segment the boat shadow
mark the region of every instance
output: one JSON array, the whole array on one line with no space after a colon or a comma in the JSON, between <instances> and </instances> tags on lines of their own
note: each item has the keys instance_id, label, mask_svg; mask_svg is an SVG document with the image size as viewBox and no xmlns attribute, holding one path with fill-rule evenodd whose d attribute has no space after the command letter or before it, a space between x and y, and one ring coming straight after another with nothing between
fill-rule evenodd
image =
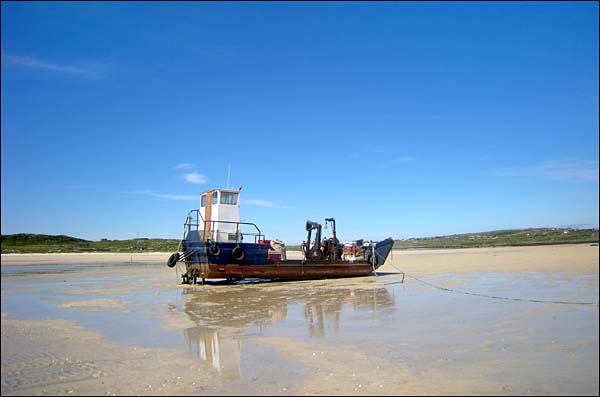
<instances>
[{"instance_id":1,"label":"boat shadow","mask_svg":"<svg viewBox=\"0 0 600 397\"><path fill-rule=\"evenodd\" d=\"M249 278L242 280L211 279L206 279L204 282L205 285L213 286L230 285L262 284L285 283L295 282L302 281L310 281L312 280L298 279L277 279L255 278ZM366 277L379 277L402 274L402 272L379 272L379 271L374 274L369 276L346 277L332 278L326 278L329 279L358 279ZM318 279L318 278L311 281L318 280L325 280L323 279Z\"/></svg>"}]
</instances>

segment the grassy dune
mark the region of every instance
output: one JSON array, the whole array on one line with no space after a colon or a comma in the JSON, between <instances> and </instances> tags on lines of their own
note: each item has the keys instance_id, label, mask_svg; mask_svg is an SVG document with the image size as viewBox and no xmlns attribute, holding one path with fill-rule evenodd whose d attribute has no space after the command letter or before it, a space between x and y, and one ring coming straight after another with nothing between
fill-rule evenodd
<instances>
[{"instance_id":1,"label":"grassy dune","mask_svg":"<svg viewBox=\"0 0 600 397\"><path fill-rule=\"evenodd\" d=\"M172 252L176 250L180 240L172 239L157 239L143 238L124 240L111 240L105 239L98 241L90 241L62 235L57 236L36 234L14 234L12 235L1 235L1 253L56 253L111 252L138 252L143 251Z\"/></svg>"},{"instance_id":2,"label":"grassy dune","mask_svg":"<svg viewBox=\"0 0 600 397\"><path fill-rule=\"evenodd\" d=\"M573 229L551 228L532 228L530 229L506 230L432 237L426 238L417 238L395 241L394 248L399 249L424 248L452 248L475 247L512 246L552 244L581 243L598 243L599 237L598 229Z\"/></svg>"}]
</instances>

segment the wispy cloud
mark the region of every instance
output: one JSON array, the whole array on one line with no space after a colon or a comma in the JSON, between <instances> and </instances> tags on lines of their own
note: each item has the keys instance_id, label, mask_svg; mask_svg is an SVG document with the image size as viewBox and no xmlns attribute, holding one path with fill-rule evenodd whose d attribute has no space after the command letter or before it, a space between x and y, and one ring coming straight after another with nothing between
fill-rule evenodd
<instances>
[{"instance_id":1,"label":"wispy cloud","mask_svg":"<svg viewBox=\"0 0 600 397\"><path fill-rule=\"evenodd\" d=\"M500 176L515 177L539 177L551 180L560 181L593 182L598 182L599 178L598 161L594 161L575 159L564 159L560 160L547 161L539 165L515 167L507 167L496 170L496 175Z\"/></svg>"},{"instance_id":2,"label":"wispy cloud","mask_svg":"<svg viewBox=\"0 0 600 397\"><path fill-rule=\"evenodd\" d=\"M260 199L241 199L242 203L244 204L269 208L276 208L287 209L291 208L290 206L282 205L276 203L271 201Z\"/></svg>"},{"instance_id":3,"label":"wispy cloud","mask_svg":"<svg viewBox=\"0 0 600 397\"><path fill-rule=\"evenodd\" d=\"M198 197L193 195L182 195L162 194L155 194L156 197L170 200L183 201L194 201L198 199Z\"/></svg>"},{"instance_id":4,"label":"wispy cloud","mask_svg":"<svg viewBox=\"0 0 600 397\"><path fill-rule=\"evenodd\" d=\"M100 78L105 76L108 72L111 66L111 62L101 62L97 61L68 64L44 60L30 56L26 56L4 53L2 53L2 61L11 65L49 72L80 76L90 78Z\"/></svg>"},{"instance_id":5,"label":"wispy cloud","mask_svg":"<svg viewBox=\"0 0 600 397\"><path fill-rule=\"evenodd\" d=\"M127 194L132 194L143 195L162 199L180 201L194 201L198 199L198 196L190 195L182 195L166 194L153 190L139 190L135 191L123 192Z\"/></svg>"},{"instance_id":6,"label":"wispy cloud","mask_svg":"<svg viewBox=\"0 0 600 397\"><path fill-rule=\"evenodd\" d=\"M184 179L188 182L194 184L204 184L208 181L207 177L203 174L200 174L196 172L191 172L193 173L188 173L184 174Z\"/></svg>"},{"instance_id":7,"label":"wispy cloud","mask_svg":"<svg viewBox=\"0 0 600 397\"><path fill-rule=\"evenodd\" d=\"M176 169L191 169L195 167L196 165L192 163L180 163L173 168Z\"/></svg>"}]
</instances>

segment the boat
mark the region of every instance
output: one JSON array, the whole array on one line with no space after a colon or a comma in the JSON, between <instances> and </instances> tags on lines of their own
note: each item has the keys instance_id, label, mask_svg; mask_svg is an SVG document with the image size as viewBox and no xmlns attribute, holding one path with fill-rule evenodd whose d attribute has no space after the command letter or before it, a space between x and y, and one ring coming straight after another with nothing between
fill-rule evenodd
<instances>
[{"instance_id":1,"label":"boat","mask_svg":"<svg viewBox=\"0 0 600 397\"><path fill-rule=\"evenodd\" d=\"M199 280L203 285L207 279L221 279L227 283L252 278L276 280L299 280L367 276L372 274L385 263L394 242L391 237L377 242L362 239L341 243L337 237L335 218L325 218L325 227L332 225L332 237L322 237L322 227L320 223L308 220L305 225L308 235L301 248L302 259L288 259L285 244L279 240L268 240L255 223L240 221L239 208L240 189L216 189L208 190L200 194L200 208L189 211L184 224L183 236L176 251L168 258L167 265L172 268L181 262L186 266L182 274L182 284L196 284Z\"/></svg>"}]
</instances>

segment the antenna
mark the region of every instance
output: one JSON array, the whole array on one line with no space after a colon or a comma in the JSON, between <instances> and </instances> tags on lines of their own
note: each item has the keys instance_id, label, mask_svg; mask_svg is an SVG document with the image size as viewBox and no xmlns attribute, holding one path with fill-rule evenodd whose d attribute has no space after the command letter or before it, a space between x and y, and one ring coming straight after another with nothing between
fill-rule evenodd
<instances>
[{"instance_id":1,"label":"antenna","mask_svg":"<svg viewBox=\"0 0 600 397\"><path fill-rule=\"evenodd\" d=\"M227 183L227 189L229 189L230 175L230 171L231 167L229 162L228 168Z\"/></svg>"}]
</instances>

